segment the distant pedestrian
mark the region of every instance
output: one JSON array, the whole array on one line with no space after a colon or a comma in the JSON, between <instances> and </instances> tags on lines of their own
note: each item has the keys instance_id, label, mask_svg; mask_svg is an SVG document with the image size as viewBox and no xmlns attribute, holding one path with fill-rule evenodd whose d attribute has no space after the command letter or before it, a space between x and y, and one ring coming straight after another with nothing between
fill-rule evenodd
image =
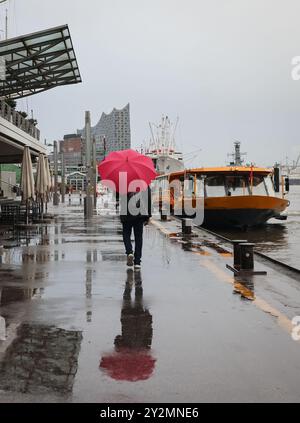
<instances>
[{"instance_id":1,"label":"distant pedestrian","mask_svg":"<svg viewBox=\"0 0 300 423\"><path fill-rule=\"evenodd\" d=\"M129 193L126 195L120 195L120 216L123 228L123 239L127 256L127 266L134 266L138 270L141 266L143 240L143 227L148 224L152 214L151 191L149 186L147 190L134 193ZM133 250L131 239L132 229L134 233L135 249Z\"/></svg>"}]
</instances>

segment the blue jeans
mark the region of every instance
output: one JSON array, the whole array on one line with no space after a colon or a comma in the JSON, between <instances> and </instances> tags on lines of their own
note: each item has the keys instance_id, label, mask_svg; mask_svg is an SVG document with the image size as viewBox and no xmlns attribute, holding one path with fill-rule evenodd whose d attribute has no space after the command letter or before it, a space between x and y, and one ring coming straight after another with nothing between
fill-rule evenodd
<instances>
[{"instance_id":1,"label":"blue jeans","mask_svg":"<svg viewBox=\"0 0 300 423\"><path fill-rule=\"evenodd\" d=\"M132 228L134 232L135 247L134 256L134 264L140 265L142 255L143 235L144 219L133 219L122 223L123 227L123 239L125 247L126 253L127 255L133 253L133 250L131 240Z\"/></svg>"}]
</instances>

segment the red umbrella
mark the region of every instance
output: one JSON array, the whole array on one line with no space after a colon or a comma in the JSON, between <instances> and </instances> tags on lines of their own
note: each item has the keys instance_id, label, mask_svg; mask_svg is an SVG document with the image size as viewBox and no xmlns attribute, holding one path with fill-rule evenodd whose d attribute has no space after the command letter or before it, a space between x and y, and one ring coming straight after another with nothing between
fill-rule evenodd
<instances>
[{"instance_id":1,"label":"red umbrella","mask_svg":"<svg viewBox=\"0 0 300 423\"><path fill-rule=\"evenodd\" d=\"M152 160L148 157L143 155L133 150L129 149L130 150L124 150L112 152L99 164L98 169L103 184L113 189L122 194L125 194L129 191L136 191L136 187L131 184L134 181L138 181L137 183L140 190L145 190L150 183L157 176Z\"/></svg>"},{"instance_id":2,"label":"red umbrella","mask_svg":"<svg viewBox=\"0 0 300 423\"><path fill-rule=\"evenodd\" d=\"M110 377L116 380L133 382L142 380L146 380L151 377L155 366L156 359L153 358L147 350L136 350L124 349L111 355L102 357L99 367L105 371Z\"/></svg>"}]
</instances>

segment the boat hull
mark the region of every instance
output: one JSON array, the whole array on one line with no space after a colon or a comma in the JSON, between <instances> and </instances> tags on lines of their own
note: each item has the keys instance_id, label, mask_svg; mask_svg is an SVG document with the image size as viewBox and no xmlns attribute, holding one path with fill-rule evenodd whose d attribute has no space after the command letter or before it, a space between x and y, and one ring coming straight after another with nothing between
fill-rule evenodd
<instances>
[{"instance_id":1,"label":"boat hull","mask_svg":"<svg viewBox=\"0 0 300 423\"><path fill-rule=\"evenodd\" d=\"M241 209L221 210L205 209L204 214L204 220L203 225L213 227L229 227L227 226L244 228L247 227L259 226L264 224L270 219L277 216L277 212L275 210L265 209Z\"/></svg>"},{"instance_id":2,"label":"boat hull","mask_svg":"<svg viewBox=\"0 0 300 423\"><path fill-rule=\"evenodd\" d=\"M208 226L223 226L240 227L242 228L263 225L271 218L281 218L281 215L285 210L289 204L289 201L285 199L275 197L263 196L237 196L233 197L222 197L206 198L204 202L204 220L203 225ZM191 210L191 205L196 206L195 200L185 200L185 210Z\"/></svg>"}]
</instances>

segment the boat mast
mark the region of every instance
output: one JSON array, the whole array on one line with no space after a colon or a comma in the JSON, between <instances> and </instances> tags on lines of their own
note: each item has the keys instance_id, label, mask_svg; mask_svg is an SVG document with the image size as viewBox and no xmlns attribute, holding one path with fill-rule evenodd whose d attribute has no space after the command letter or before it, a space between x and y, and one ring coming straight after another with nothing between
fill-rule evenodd
<instances>
[{"instance_id":1,"label":"boat mast","mask_svg":"<svg viewBox=\"0 0 300 423\"><path fill-rule=\"evenodd\" d=\"M242 166L244 162L244 159L242 159L242 156L248 154L246 153L241 153L240 148L241 143L239 141L235 141L234 144L235 152L227 155L230 156L234 159L233 162L230 162L230 165L238 166Z\"/></svg>"},{"instance_id":2,"label":"boat mast","mask_svg":"<svg viewBox=\"0 0 300 423\"><path fill-rule=\"evenodd\" d=\"M235 149L235 165L237 166L241 166L243 162L243 159L241 158L240 145L240 141L239 143L238 141L234 143Z\"/></svg>"},{"instance_id":3,"label":"boat mast","mask_svg":"<svg viewBox=\"0 0 300 423\"><path fill-rule=\"evenodd\" d=\"M178 116L175 125L171 122L168 116L162 115L161 122L159 125L154 124L149 122L150 131L151 131L152 140L150 143L149 148L150 152L154 152L158 155L162 155L169 156L173 154L176 150L175 135L179 119Z\"/></svg>"},{"instance_id":4,"label":"boat mast","mask_svg":"<svg viewBox=\"0 0 300 423\"><path fill-rule=\"evenodd\" d=\"M172 143L171 148L174 153L176 149L175 139L175 135L177 128L179 120L179 117L177 117L174 127L174 128L172 136Z\"/></svg>"}]
</instances>

